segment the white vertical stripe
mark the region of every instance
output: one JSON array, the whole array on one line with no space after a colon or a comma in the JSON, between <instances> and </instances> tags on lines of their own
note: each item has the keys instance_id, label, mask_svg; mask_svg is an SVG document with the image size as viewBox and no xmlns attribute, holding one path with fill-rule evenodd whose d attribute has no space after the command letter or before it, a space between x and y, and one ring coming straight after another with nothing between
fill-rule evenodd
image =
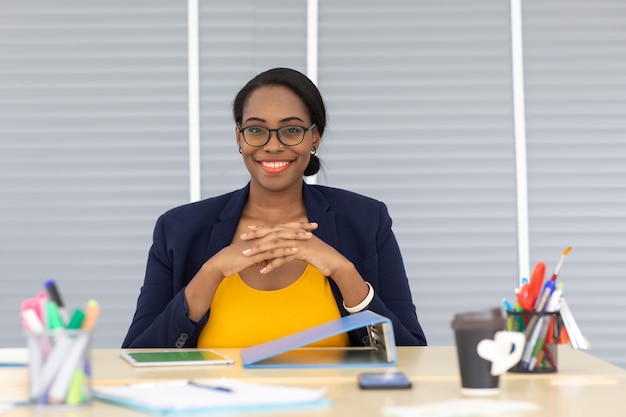
<instances>
[{"instance_id":1,"label":"white vertical stripe","mask_svg":"<svg viewBox=\"0 0 626 417\"><path fill-rule=\"evenodd\" d=\"M526 136L525 115L524 78L521 1L521 0L510 0L511 12L511 44L512 66L514 124L516 163L517 211L518 245L518 258L519 278L528 277L530 272L528 207L527 178Z\"/></svg>"},{"instance_id":2,"label":"white vertical stripe","mask_svg":"<svg viewBox=\"0 0 626 417\"><path fill-rule=\"evenodd\" d=\"M318 66L318 0L308 0L307 3L307 75L317 86Z\"/></svg>"},{"instance_id":3,"label":"white vertical stripe","mask_svg":"<svg viewBox=\"0 0 626 417\"><path fill-rule=\"evenodd\" d=\"M188 116L189 138L189 197L191 202L197 201L201 199L200 144L199 121L199 110L200 106L199 99L199 7L198 0L188 0Z\"/></svg>"},{"instance_id":4,"label":"white vertical stripe","mask_svg":"<svg viewBox=\"0 0 626 417\"><path fill-rule=\"evenodd\" d=\"M317 86L318 70L318 0L307 0L307 70L307 75ZM306 178L306 182L310 184L317 184L317 174Z\"/></svg>"}]
</instances>

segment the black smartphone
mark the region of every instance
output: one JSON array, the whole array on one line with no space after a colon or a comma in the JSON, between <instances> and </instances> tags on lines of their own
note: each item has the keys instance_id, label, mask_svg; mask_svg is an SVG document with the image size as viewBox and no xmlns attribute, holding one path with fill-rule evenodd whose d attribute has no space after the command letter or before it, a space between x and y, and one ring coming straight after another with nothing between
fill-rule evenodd
<instances>
[{"instance_id":1,"label":"black smartphone","mask_svg":"<svg viewBox=\"0 0 626 417\"><path fill-rule=\"evenodd\" d=\"M394 372L376 372L362 373L358 375L358 384L361 389L408 389L412 387L412 385L406 374L402 372L392 371Z\"/></svg>"}]
</instances>

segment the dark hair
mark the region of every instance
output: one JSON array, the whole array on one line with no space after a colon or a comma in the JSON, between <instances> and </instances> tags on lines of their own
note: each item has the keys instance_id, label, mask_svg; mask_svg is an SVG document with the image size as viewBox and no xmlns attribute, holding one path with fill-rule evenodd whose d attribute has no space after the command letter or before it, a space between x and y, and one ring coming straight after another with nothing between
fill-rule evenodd
<instances>
[{"instance_id":1,"label":"dark hair","mask_svg":"<svg viewBox=\"0 0 626 417\"><path fill-rule=\"evenodd\" d=\"M274 68L261 73L256 76L247 83L239 92L236 96L233 102L233 115L236 123L241 125L243 114L243 109L250 95L256 90L265 86L282 86L288 88L301 98L309 112L311 122L316 124L316 127L321 137L324 131L326 123L326 109L321 95L318 89L312 81L305 75L298 71L288 68ZM320 170L321 163L318 157L312 154L308 165L304 172L304 176L310 176L316 174Z\"/></svg>"}]
</instances>

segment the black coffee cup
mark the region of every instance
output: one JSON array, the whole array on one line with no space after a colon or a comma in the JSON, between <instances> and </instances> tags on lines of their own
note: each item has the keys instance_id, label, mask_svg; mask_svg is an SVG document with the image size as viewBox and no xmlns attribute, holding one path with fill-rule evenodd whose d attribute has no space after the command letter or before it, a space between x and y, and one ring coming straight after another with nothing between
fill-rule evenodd
<instances>
[{"instance_id":1,"label":"black coffee cup","mask_svg":"<svg viewBox=\"0 0 626 417\"><path fill-rule=\"evenodd\" d=\"M455 315L451 325L455 333L455 340L461 380L462 394L494 394L499 392L499 376L518 363L523 352L525 340L524 333L506 331L506 319L499 308L494 308L490 310L461 313Z\"/></svg>"}]
</instances>

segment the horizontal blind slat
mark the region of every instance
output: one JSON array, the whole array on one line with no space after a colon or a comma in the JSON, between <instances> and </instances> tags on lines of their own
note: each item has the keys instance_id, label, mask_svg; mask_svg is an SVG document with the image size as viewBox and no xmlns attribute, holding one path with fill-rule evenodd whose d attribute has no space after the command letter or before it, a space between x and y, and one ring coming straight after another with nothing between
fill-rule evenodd
<instances>
[{"instance_id":1,"label":"horizontal blind slat","mask_svg":"<svg viewBox=\"0 0 626 417\"><path fill-rule=\"evenodd\" d=\"M186 4L157 1L128 3L115 0L105 5L62 0L51 7L46 1L3 2L0 18L0 222L0 294L7 298L0 308L2 335L0 346L24 346L18 313L20 301L42 290L45 279L56 278L68 308L84 307L88 299L97 298L103 310L94 341L95 347L119 347L130 322L142 279L153 225L157 215L169 207L186 202L188 177L187 112Z\"/></svg>"}]
</instances>

